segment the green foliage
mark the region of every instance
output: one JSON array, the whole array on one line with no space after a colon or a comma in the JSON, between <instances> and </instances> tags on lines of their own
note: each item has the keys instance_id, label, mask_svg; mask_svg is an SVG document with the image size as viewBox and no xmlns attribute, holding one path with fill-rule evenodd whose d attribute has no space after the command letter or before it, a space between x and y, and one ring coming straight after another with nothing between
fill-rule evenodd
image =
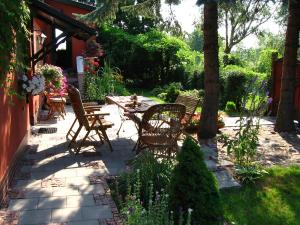
<instances>
[{"instance_id":1,"label":"green foliage","mask_svg":"<svg viewBox=\"0 0 300 225\"><path fill-rule=\"evenodd\" d=\"M246 88L253 79L257 79L257 83L259 83L258 80L262 82L265 78L265 74L257 73L253 71L246 68L241 67L234 65L229 65L224 68L221 75L222 83L221 81L222 101L223 107L226 102L231 101L235 103L237 110L241 110L241 102L243 97L248 95L248 94L246 90L248 89Z\"/></svg>"},{"instance_id":2,"label":"green foliage","mask_svg":"<svg viewBox=\"0 0 300 225\"><path fill-rule=\"evenodd\" d=\"M150 197L149 194L153 191L154 193L159 192L163 189L166 189L167 185L169 184L171 175L173 168L173 163L168 160L157 161L152 154L148 153L142 153L135 159L131 163L132 169L130 172L124 173L120 175L117 180L119 200L120 199L119 203L125 200L126 196L132 194L127 190L129 189L133 190L136 184L136 179L138 175L140 188L139 194L136 197L146 204L143 205L147 207L147 203ZM149 187L150 183L151 181L152 191L149 191Z\"/></svg>"},{"instance_id":3,"label":"green foliage","mask_svg":"<svg viewBox=\"0 0 300 225\"><path fill-rule=\"evenodd\" d=\"M172 103L175 102L176 99L180 93L180 91L182 88L181 84L179 83L172 83L167 87L166 92L165 101L168 102Z\"/></svg>"},{"instance_id":4,"label":"green foliage","mask_svg":"<svg viewBox=\"0 0 300 225\"><path fill-rule=\"evenodd\" d=\"M125 32L120 29L106 26L101 29L101 35L99 38L106 52L106 57L110 59L111 63L119 68L124 76L125 80L141 80L140 86L144 88L152 88L156 86L162 86L171 82L176 82L180 81L185 85L189 77L193 75L195 71L200 71L203 66L203 56L199 53L190 50L189 46L185 42L178 38L173 37L156 30L137 35L131 35Z\"/></svg>"},{"instance_id":5,"label":"green foliage","mask_svg":"<svg viewBox=\"0 0 300 225\"><path fill-rule=\"evenodd\" d=\"M295 199L300 199L300 166L281 166L283 167L274 166L266 171L269 173L256 183L252 185L252 183L244 185L240 188L236 189L229 189L221 191L221 196L224 208L224 216L227 224L267 225L276 224L295 225L300 223L300 202Z\"/></svg>"},{"instance_id":6,"label":"green foliage","mask_svg":"<svg viewBox=\"0 0 300 225\"><path fill-rule=\"evenodd\" d=\"M234 102L230 101L229 100L226 104L225 111L228 112L236 112L236 104Z\"/></svg>"},{"instance_id":7,"label":"green foliage","mask_svg":"<svg viewBox=\"0 0 300 225\"><path fill-rule=\"evenodd\" d=\"M2 0L0 3L0 35L1 33L0 50L1 54L0 61L0 88L2 88L8 96L12 103L13 96L21 97L15 89L13 84L15 80L13 76L17 73L23 73L27 63L26 60L27 60L26 56L28 51L27 46L27 38L29 37L29 33L27 29L27 25L30 19L30 12L25 0ZM12 72L13 77L7 75L8 72Z\"/></svg>"},{"instance_id":8,"label":"green foliage","mask_svg":"<svg viewBox=\"0 0 300 225\"><path fill-rule=\"evenodd\" d=\"M236 175L238 176L242 183L254 183L258 180L262 178L263 176L267 174L267 171L263 169L257 165L252 165L254 166L249 166L237 167L235 171Z\"/></svg>"},{"instance_id":9,"label":"green foliage","mask_svg":"<svg viewBox=\"0 0 300 225\"><path fill-rule=\"evenodd\" d=\"M189 137L184 142L181 150L178 154L178 164L175 166L170 186L170 207L174 212L175 218L177 220L181 210L185 212L189 209L193 209L192 218L192 224L204 224L208 225L213 224L221 224L222 211L219 193L215 177L213 175L208 169L204 161L204 158L199 146Z\"/></svg>"},{"instance_id":10,"label":"green foliage","mask_svg":"<svg viewBox=\"0 0 300 225\"><path fill-rule=\"evenodd\" d=\"M39 66L36 71L36 74L45 77L46 82L53 84L55 87L56 88L60 88L62 85L62 80L63 76L62 69L59 67L53 65L47 64L42 65L44 66Z\"/></svg>"},{"instance_id":11,"label":"green foliage","mask_svg":"<svg viewBox=\"0 0 300 225\"><path fill-rule=\"evenodd\" d=\"M173 212L169 212L168 207L168 194L166 194L164 190L154 192L153 185L151 181L149 181L149 197L145 203L138 198L141 192L141 186L139 170L137 170L133 191L131 194L131 187L128 188L129 192L123 205L121 211L123 215L125 225L158 225L174 225ZM192 210L189 210L186 222L183 224L183 218L179 221L178 225L191 225L191 216ZM144 206L147 205L147 208Z\"/></svg>"},{"instance_id":12,"label":"green foliage","mask_svg":"<svg viewBox=\"0 0 300 225\"><path fill-rule=\"evenodd\" d=\"M114 67L111 67L110 64L105 62L103 67L98 71L94 73L85 73L84 82L84 90L85 96L87 100L96 101L101 101L105 100L105 96L110 95L129 95L129 93L125 87L123 83L123 78L118 68ZM93 69L91 70L95 69L97 68L91 68Z\"/></svg>"}]
</instances>

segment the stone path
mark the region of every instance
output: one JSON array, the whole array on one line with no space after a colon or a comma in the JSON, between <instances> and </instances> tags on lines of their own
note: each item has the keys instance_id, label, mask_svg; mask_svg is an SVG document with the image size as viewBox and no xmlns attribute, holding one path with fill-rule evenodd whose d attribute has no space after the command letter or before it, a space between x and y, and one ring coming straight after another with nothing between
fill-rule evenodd
<instances>
[{"instance_id":1,"label":"stone path","mask_svg":"<svg viewBox=\"0 0 300 225\"><path fill-rule=\"evenodd\" d=\"M7 210L0 210L0 225L11 225L15 224L22 225L78 225L121 224L120 218L114 202L111 197L109 189L106 182L106 177L116 175L125 169L126 165L126 161L134 156L132 149L135 143L136 133L134 125L131 121L126 121L125 132L121 132L119 138L116 137L116 131L119 126L118 109L112 105L105 106L105 111L112 113L107 119L114 122L115 126L107 132L111 140L114 152L109 151L108 146L99 144L94 147L89 146L83 149L81 154L75 155L68 150L65 136L70 126L74 119L74 115L68 106L66 120L43 122L33 128L37 130L41 127L57 127L57 133L51 134L37 134L32 137L23 159L19 163L19 167L13 181L13 184L9 194L9 201ZM84 135L85 131L80 134Z\"/></svg>"},{"instance_id":2,"label":"stone path","mask_svg":"<svg viewBox=\"0 0 300 225\"><path fill-rule=\"evenodd\" d=\"M110 152L106 144L102 145L98 142L85 147L78 156L67 148L68 143L65 136L74 119L74 115L70 106L67 106L67 115L65 120L60 119L46 122L40 122L37 126L33 127L33 133L23 158L19 163L9 194L9 201L6 209L0 209L0 225L103 225L107 224L116 225L121 223L117 208L111 197L109 189L106 182L107 177L116 175L126 169L126 161L132 158L135 154L132 149L137 139L137 132L133 121L125 121L124 131L121 130L119 137L115 136L120 124L120 119L116 105L107 105L102 110L111 114L106 119L116 124L113 128L108 130L107 133L111 141L114 151ZM206 161L210 169L215 172L220 184L220 188L232 186L240 186L232 178L232 176L221 166L215 161L216 146L212 144L201 146L206 156ZM44 127L50 127L57 128L57 132L52 134L37 134L38 129ZM85 134L82 130L81 137Z\"/></svg>"}]
</instances>

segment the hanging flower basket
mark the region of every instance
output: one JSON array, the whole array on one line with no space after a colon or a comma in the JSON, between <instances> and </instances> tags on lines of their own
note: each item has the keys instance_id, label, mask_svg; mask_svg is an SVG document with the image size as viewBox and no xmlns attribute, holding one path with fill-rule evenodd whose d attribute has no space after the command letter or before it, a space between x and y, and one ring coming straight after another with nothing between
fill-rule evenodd
<instances>
[{"instance_id":1,"label":"hanging flower basket","mask_svg":"<svg viewBox=\"0 0 300 225\"><path fill-rule=\"evenodd\" d=\"M23 75L21 80L22 84L21 83L22 89L22 91L24 95L31 95L33 96L38 95L44 91L45 89L45 80L44 76L40 75L35 75L30 79L25 75Z\"/></svg>"}]
</instances>

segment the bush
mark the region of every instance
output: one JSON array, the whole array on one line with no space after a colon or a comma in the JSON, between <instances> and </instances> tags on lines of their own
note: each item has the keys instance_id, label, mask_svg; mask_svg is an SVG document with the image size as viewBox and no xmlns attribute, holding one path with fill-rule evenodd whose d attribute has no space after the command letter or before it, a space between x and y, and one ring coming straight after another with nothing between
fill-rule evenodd
<instances>
[{"instance_id":1,"label":"bush","mask_svg":"<svg viewBox=\"0 0 300 225\"><path fill-rule=\"evenodd\" d=\"M128 185L132 189L134 188L136 181L136 177L139 176L140 182L140 196L136 197L145 203L147 203L149 198L149 190L148 190L150 180L152 183L152 187L154 192L160 191L162 189L166 189L167 185L169 184L171 175L173 168L173 163L168 160L157 161L152 154L148 153L144 153L139 155L136 159L131 162L132 170L129 172L121 174L117 180L118 188L118 192L119 197L123 200L125 199L126 195L131 194L128 191Z\"/></svg>"},{"instance_id":2,"label":"bush","mask_svg":"<svg viewBox=\"0 0 300 225\"><path fill-rule=\"evenodd\" d=\"M173 83L172 83L167 86L165 86L166 88L166 95L164 100L171 103L175 102L176 99L180 93L180 91L182 88L182 87L181 83L177 82L177 83L175 82Z\"/></svg>"},{"instance_id":3,"label":"bush","mask_svg":"<svg viewBox=\"0 0 300 225\"><path fill-rule=\"evenodd\" d=\"M226 66L222 72L221 79L221 84L223 84L223 86L221 86L222 97L222 101L223 107L225 106L226 102L231 101L235 102L236 108L239 111L241 107L241 102L242 98L246 96L249 93L246 93L246 87L248 83L251 79L256 79L260 81L264 79L265 78L265 74L256 73L251 70L237 66L233 65L228 65L230 66Z\"/></svg>"},{"instance_id":4,"label":"bush","mask_svg":"<svg viewBox=\"0 0 300 225\"><path fill-rule=\"evenodd\" d=\"M104 100L106 95L129 95L129 93L125 87L123 83L123 78L118 68L114 67L111 67L108 63L104 63L104 65L101 69L97 71L96 68L91 65L88 73L85 73L84 81L85 87L84 85L84 90L85 96L87 100L95 101Z\"/></svg>"},{"instance_id":5,"label":"bush","mask_svg":"<svg viewBox=\"0 0 300 225\"><path fill-rule=\"evenodd\" d=\"M234 102L230 101L229 100L226 104L225 111L228 112L236 112L236 104Z\"/></svg>"},{"instance_id":6,"label":"bush","mask_svg":"<svg viewBox=\"0 0 300 225\"><path fill-rule=\"evenodd\" d=\"M212 173L208 169L205 163L203 154L200 150L200 148L189 136L184 142L181 150L178 155L178 164L175 166L170 185L170 206L173 211L177 221L180 210L185 212L189 209L193 209L192 218L192 224L203 224L207 225L214 224L220 224L222 215L222 211L219 193L216 180ZM187 217L186 213L184 216Z\"/></svg>"}]
</instances>

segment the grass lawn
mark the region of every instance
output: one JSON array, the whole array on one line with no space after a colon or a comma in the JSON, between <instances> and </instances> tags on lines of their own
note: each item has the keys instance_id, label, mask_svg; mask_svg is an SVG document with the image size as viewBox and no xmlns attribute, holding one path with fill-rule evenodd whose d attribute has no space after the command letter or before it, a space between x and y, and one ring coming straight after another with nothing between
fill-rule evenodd
<instances>
[{"instance_id":1,"label":"grass lawn","mask_svg":"<svg viewBox=\"0 0 300 225\"><path fill-rule=\"evenodd\" d=\"M246 185L239 189L234 189L223 191L221 193L222 199L224 206L224 213L226 221L233 222L228 224L247 225L300 225L300 166L293 166L291 167L275 167L268 170L269 174L262 180L254 185Z\"/></svg>"},{"instance_id":2,"label":"grass lawn","mask_svg":"<svg viewBox=\"0 0 300 225\"><path fill-rule=\"evenodd\" d=\"M159 98L158 97L153 95L151 92L151 90L141 89L129 89L130 94L134 94L135 92L135 94L147 97L158 103L165 103L165 101L163 99Z\"/></svg>"}]
</instances>

